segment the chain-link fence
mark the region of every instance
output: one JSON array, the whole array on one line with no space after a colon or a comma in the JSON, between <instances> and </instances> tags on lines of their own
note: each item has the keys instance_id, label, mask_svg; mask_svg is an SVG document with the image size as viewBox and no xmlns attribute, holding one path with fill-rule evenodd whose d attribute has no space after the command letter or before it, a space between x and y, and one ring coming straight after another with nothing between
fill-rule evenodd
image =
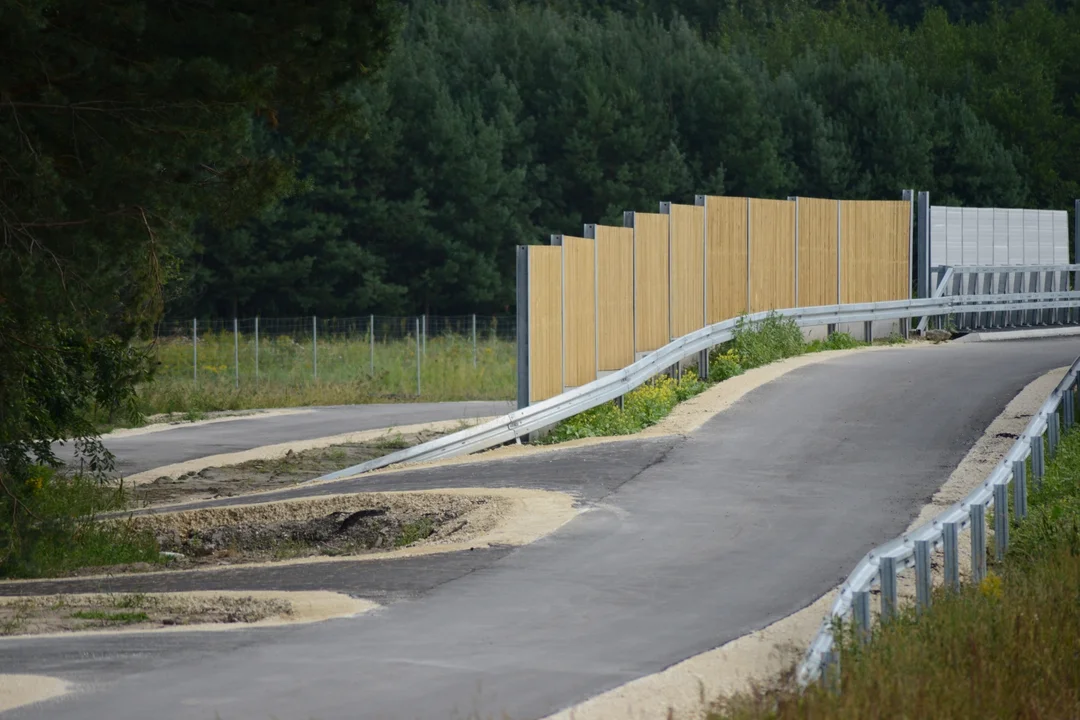
<instances>
[{"instance_id":1,"label":"chain-link fence","mask_svg":"<svg viewBox=\"0 0 1080 720\"><path fill-rule=\"evenodd\" d=\"M184 380L196 386L231 384L236 388L274 384L298 386L313 383L343 383L364 386L373 397L419 395L475 397L505 394L512 398L516 356L516 317L512 315L484 316L479 315L391 317L371 315L346 318L250 318L231 320L169 320L159 323L156 340L158 364L156 380L175 383Z\"/></svg>"}]
</instances>

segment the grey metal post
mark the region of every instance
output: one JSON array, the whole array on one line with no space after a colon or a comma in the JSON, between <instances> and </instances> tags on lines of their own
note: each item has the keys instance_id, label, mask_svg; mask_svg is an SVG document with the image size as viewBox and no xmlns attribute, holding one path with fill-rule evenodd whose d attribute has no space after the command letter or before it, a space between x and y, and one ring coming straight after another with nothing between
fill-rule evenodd
<instances>
[{"instance_id":1,"label":"grey metal post","mask_svg":"<svg viewBox=\"0 0 1080 720\"><path fill-rule=\"evenodd\" d=\"M1073 260L1073 264L1080 264L1080 198L1074 201L1074 240L1073 245L1074 249ZM1073 290L1080 290L1080 271L1073 271Z\"/></svg>"},{"instance_id":2,"label":"grey metal post","mask_svg":"<svg viewBox=\"0 0 1080 720\"><path fill-rule=\"evenodd\" d=\"M239 382L238 348L238 323L237 318L234 317L234 371L235 387L238 388Z\"/></svg>"},{"instance_id":3,"label":"grey metal post","mask_svg":"<svg viewBox=\"0 0 1080 720\"><path fill-rule=\"evenodd\" d=\"M257 315L254 322L255 357L255 378L257 382L259 379L259 316Z\"/></svg>"},{"instance_id":4,"label":"grey metal post","mask_svg":"<svg viewBox=\"0 0 1080 720\"><path fill-rule=\"evenodd\" d=\"M918 609L927 609L931 603L932 578L931 573L930 542L926 540L917 540L915 544L915 549L916 600Z\"/></svg>"},{"instance_id":5,"label":"grey metal post","mask_svg":"<svg viewBox=\"0 0 1080 720\"><path fill-rule=\"evenodd\" d=\"M472 340L473 352L474 370L477 366L478 362L477 335L477 323L476 314L472 313Z\"/></svg>"},{"instance_id":6,"label":"grey metal post","mask_svg":"<svg viewBox=\"0 0 1080 720\"><path fill-rule=\"evenodd\" d=\"M870 610L870 593L867 591L858 591L853 593L853 612L855 624L859 638L862 642L866 642L869 638L870 634L871 621Z\"/></svg>"},{"instance_id":7,"label":"grey metal post","mask_svg":"<svg viewBox=\"0 0 1080 720\"><path fill-rule=\"evenodd\" d=\"M930 200L929 193L925 191L919 191L917 199L917 212L918 234L916 260L918 265L917 288L919 298L929 298L932 294L930 286Z\"/></svg>"},{"instance_id":8,"label":"grey metal post","mask_svg":"<svg viewBox=\"0 0 1080 720\"><path fill-rule=\"evenodd\" d=\"M910 287L912 279L914 251L914 230L915 208L915 193L914 189L904 189L902 192L902 200L909 203L909 210L908 269L908 275L907 280L908 286L907 296L911 298ZM905 318L901 320L901 331L905 339L907 339L907 326L904 324L909 320Z\"/></svg>"},{"instance_id":9,"label":"grey metal post","mask_svg":"<svg viewBox=\"0 0 1080 720\"><path fill-rule=\"evenodd\" d=\"M370 356L370 373L372 377L374 377L375 363L375 350L374 327L374 316L372 313L369 317L369 334Z\"/></svg>"},{"instance_id":10,"label":"grey metal post","mask_svg":"<svg viewBox=\"0 0 1080 720\"><path fill-rule=\"evenodd\" d=\"M197 318L193 318L193 382L197 382L197 346L198 342L197 325Z\"/></svg>"},{"instance_id":11,"label":"grey metal post","mask_svg":"<svg viewBox=\"0 0 1080 720\"><path fill-rule=\"evenodd\" d=\"M873 321L864 321L864 342L868 343L872 343L873 339Z\"/></svg>"},{"instance_id":12,"label":"grey metal post","mask_svg":"<svg viewBox=\"0 0 1080 720\"><path fill-rule=\"evenodd\" d=\"M958 540L959 530L958 523L951 522L942 524L942 532L944 556L944 580L946 587L956 590L960 588L959 569L959 553Z\"/></svg>"},{"instance_id":13,"label":"grey metal post","mask_svg":"<svg viewBox=\"0 0 1080 720\"><path fill-rule=\"evenodd\" d=\"M1012 469L1014 496L1014 509L1017 519L1021 520L1025 518L1027 514L1027 494L1026 471L1025 463L1023 460L1013 461Z\"/></svg>"},{"instance_id":14,"label":"grey metal post","mask_svg":"<svg viewBox=\"0 0 1080 720\"><path fill-rule=\"evenodd\" d=\"M422 354L426 357L426 349L427 327L427 314L425 313L422 317Z\"/></svg>"},{"instance_id":15,"label":"grey metal post","mask_svg":"<svg viewBox=\"0 0 1080 720\"><path fill-rule=\"evenodd\" d=\"M1031 458L1032 476L1037 488L1041 486L1043 477L1045 473L1045 463L1043 438L1040 434L1031 438Z\"/></svg>"},{"instance_id":16,"label":"grey metal post","mask_svg":"<svg viewBox=\"0 0 1080 720\"><path fill-rule=\"evenodd\" d=\"M709 374L709 356L710 352L709 349L704 349L699 353L698 364L698 374L700 378L707 379Z\"/></svg>"},{"instance_id":17,"label":"grey metal post","mask_svg":"<svg viewBox=\"0 0 1080 720\"><path fill-rule=\"evenodd\" d=\"M1063 425L1065 431L1070 430L1074 423L1074 411L1075 407L1073 402L1072 387L1069 385L1062 396L1061 404Z\"/></svg>"},{"instance_id":18,"label":"grey metal post","mask_svg":"<svg viewBox=\"0 0 1080 720\"><path fill-rule=\"evenodd\" d=\"M881 557L879 567L881 594L881 621L887 621L895 615L897 607L896 565L894 557Z\"/></svg>"},{"instance_id":19,"label":"grey metal post","mask_svg":"<svg viewBox=\"0 0 1080 720\"><path fill-rule=\"evenodd\" d=\"M1009 520L1007 491L1007 487L1003 484L996 484L994 488L994 514L995 536L996 559L1000 561L1004 558L1008 545Z\"/></svg>"},{"instance_id":20,"label":"grey metal post","mask_svg":"<svg viewBox=\"0 0 1080 720\"><path fill-rule=\"evenodd\" d=\"M417 375L417 396L421 396L421 349L421 322L418 317L416 320L416 346L417 365L416 369Z\"/></svg>"},{"instance_id":21,"label":"grey metal post","mask_svg":"<svg viewBox=\"0 0 1080 720\"><path fill-rule=\"evenodd\" d=\"M831 693L838 693L840 689L840 656L834 647L824 653L822 659L820 679L823 687Z\"/></svg>"},{"instance_id":22,"label":"grey metal post","mask_svg":"<svg viewBox=\"0 0 1080 720\"><path fill-rule=\"evenodd\" d=\"M313 377L317 379L317 318L313 314Z\"/></svg>"},{"instance_id":23,"label":"grey metal post","mask_svg":"<svg viewBox=\"0 0 1080 720\"><path fill-rule=\"evenodd\" d=\"M527 246L518 246L516 252L516 314L517 358L517 409L528 407L530 398L529 385L529 291L528 285L529 275L529 252Z\"/></svg>"},{"instance_id":24,"label":"grey metal post","mask_svg":"<svg viewBox=\"0 0 1080 720\"><path fill-rule=\"evenodd\" d=\"M1058 444L1060 431L1059 410L1054 410L1048 417L1048 454L1051 459L1056 455Z\"/></svg>"},{"instance_id":25,"label":"grey metal post","mask_svg":"<svg viewBox=\"0 0 1080 720\"><path fill-rule=\"evenodd\" d=\"M985 524L985 504L979 503L970 505L971 555L971 570L973 581L979 584L986 576L986 547Z\"/></svg>"}]
</instances>

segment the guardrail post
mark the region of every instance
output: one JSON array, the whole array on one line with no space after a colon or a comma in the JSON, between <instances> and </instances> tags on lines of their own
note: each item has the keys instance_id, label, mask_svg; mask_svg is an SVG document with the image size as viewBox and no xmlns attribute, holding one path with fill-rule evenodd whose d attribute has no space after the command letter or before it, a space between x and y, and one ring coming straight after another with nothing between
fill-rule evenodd
<instances>
[{"instance_id":1,"label":"guardrail post","mask_svg":"<svg viewBox=\"0 0 1080 720\"><path fill-rule=\"evenodd\" d=\"M860 641L864 643L868 641L870 637L871 620L870 609L870 593L867 591L857 591L853 593L853 612L857 633Z\"/></svg>"},{"instance_id":2,"label":"guardrail post","mask_svg":"<svg viewBox=\"0 0 1080 720\"><path fill-rule=\"evenodd\" d=\"M827 337L831 337L832 335L836 333L838 327L836 323L830 323L826 325L827 329Z\"/></svg>"},{"instance_id":3,"label":"guardrail post","mask_svg":"<svg viewBox=\"0 0 1080 720\"><path fill-rule=\"evenodd\" d=\"M896 613L897 607L896 567L895 558L889 557L880 558L879 570L881 594L881 618L883 622L892 619Z\"/></svg>"},{"instance_id":4,"label":"guardrail post","mask_svg":"<svg viewBox=\"0 0 1080 720\"><path fill-rule=\"evenodd\" d=\"M1045 473L1045 464L1043 438L1041 433L1031 438L1031 456L1032 476L1035 482L1036 488L1041 487L1043 477Z\"/></svg>"},{"instance_id":5,"label":"guardrail post","mask_svg":"<svg viewBox=\"0 0 1080 720\"><path fill-rule=\"evenodd\" d=\"M1018 520L1024 519L1027 514L1027 500L1026 469L1024 460L1013 461L1012 469L1014 496L1014 508L1015 514Z\"/></svg>"},{"instance_id":6,"label":"guardrail post","mask_svg":"<svg viewBox=\"0 0 1080 720\"><path fill-rule=\"evenodd\" d=\"M1048 427L1047 431L1048 445L1048 457L1053 458L1056 454L1060 431L1059 410L1054 410L1048 417Z\"/></svg>"},{"instance_id":7,"label":"guardrail post","mask_svg":"<svg viewBox=\"0 0 1080 720\"><path fill-rule=\"evenodd\" d=\"M1061 406L1062 412L1063 426L1066 431L1070 430L1074 424L1075 420L1074 414L1075 406L1073 401L1072 386L1070 385L1065 391L1062 397Z\"/></svg>"},{"instance_id":8,"label":"guardrail post","mask_svg":"<svg viewBox=\"0 0 1080 720\"><path fill-rule=\"evenodd\" d=\"M823 687L827 690L834 693L839 692L840 655L834 648L831 648L823 654L820 679Z\"/></svg>"},{"instance_id":9,"label":"guardrail post","mask_svg":"<svg viewBox=\"0 0 1080 720\"><path fill-rule=\"evenodd\" d=\"M709 355L710 353L708 347L699 353L698 364L698 375L700 379L707 379L709 374Z\"/></svg>"},{"instance_id":10,"label":"guardrail post","mask_svg":"<svg viewBox=\"0 0 1080 720\"><path fill-rule=\"evenodd\" d=\"M944 578L945 586L957 591L960 587L959 566L959 555L958 538L959 532L958 523L950 522L942 524L942 533L944 556Z\"/></svg>"},{"instance_id":11,"label":"guardrail post","mask_svg":"<svg viewBox=\"0 0 1080 720\"><path fill-rule=\"evenodd\" d=\"M926 540L917 540L915 546L916 602L919 609L929 608L931 601L932 578L931 573L930 542Z\"/></svg>"},{"instance_id":12,"label":"guardrail post","mask_svg":"<svg viewBox=\"0 0 1080 720\"><path fill-rule=\"evenodd\" d=\"M910 337L910 318L900 318L900 335L904 340L908 340Z\"/></svg>"},{"instance_id":13,"label":"guardrail post","mask_svg":"<svg viewBox=\"0 0 1080 720\"><path fill-rule=\"evenodd\" d=\"M975 583L981 582L986 577L986 548L985 525L985 504L979 503L970 505L971 555L971 568L972 578Z\"/></svg>"},{"instance_id":14,"label":"guardrail post","mask_svg":"<svg viewBox=\"0 0 1080 720\"><path fill-rule=\"evenodd\" d=\"M1009 518L1007 488L1004 484L996 484L994 488L994 517L996 558L999 562L1004 559L1008 546Z\"/></svg>"}]
</instances>

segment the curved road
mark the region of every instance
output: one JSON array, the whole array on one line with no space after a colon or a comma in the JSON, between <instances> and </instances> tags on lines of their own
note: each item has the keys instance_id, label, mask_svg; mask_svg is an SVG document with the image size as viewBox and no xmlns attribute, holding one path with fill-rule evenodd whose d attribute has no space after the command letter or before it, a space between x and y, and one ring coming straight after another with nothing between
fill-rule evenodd
<instances>
[{"instance_id":1,"label":"curved road","mask_svg":"<svg viewBox=\"0 0 1080 720\"><path fill-rule=\"evenodd\" d=\"M838 583L868 548L901 532L997 414L1023 386L1049 369L1069 364L1080 351L1074 339L857 353L797 370L754 391L686 439L666 438L568 450L516 460L422 469L319 486L318 491L483 485L544 487L575 492L590 511L533 545L373 563L344 562L153 577L66 581L64 589L174 589L188 585L243 589L263 587L340 589L388 604L361 617L309 625L233 632L10 640L0 642L0 670L55 675L86 684L85 692L12 712L11 718L193 718L307 720L483 717L539 718L645 674L653 673L797 611ZM42 592L41 583L0 584L0 594Z\"/></svg>"},{"instance_id":2,"label":"curved road","mask_svg":"<svg viewBox=\"0 0 1080 720\"><path fill-rule=\"evenodd\" d=\"M145 434L105 438L105 445L116 457L116 469L119 474L127 475L167 465L218 454L242 451L266 445L305 440L359 431L448 420L459 420L500 415L510 412L516 407L516 403L500 401L474 401L468 402L379 404L303 408L301 413L282 415L267 415L194 425L177 425L171 428ZM73 456L72 447L59 448L58 456L69 462Z\"/></svg>"}]
</instances>

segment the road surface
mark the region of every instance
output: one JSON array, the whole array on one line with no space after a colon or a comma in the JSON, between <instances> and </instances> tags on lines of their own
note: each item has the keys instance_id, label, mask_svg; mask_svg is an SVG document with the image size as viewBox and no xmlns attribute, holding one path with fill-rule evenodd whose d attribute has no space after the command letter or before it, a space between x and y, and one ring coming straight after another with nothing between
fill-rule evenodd
<instances>
[{"instance_id":1,"label":"road surface","mask_svg":"<svg viewBox=\"0 0 1080 720\"><path fill-rule=\"evenodd\" d=\"M231 632L0 641L0 671L49 674L83 683L84 692L12 712L11 718L90 719L364 719L540 718L638 677L658 671L798 611L841 581L867 550L902 531L1013 396L1035 377L1071 362L1080 351L1077 340L1045 340L856 353L802 368L754 391L689 437L627 442L489 463L430 468L346 481L317 488L317 492L487 485L562 489L577 494L588 510L550 536L531 545L377 563L340 563L167 576L170 590L189 584L243 589L265 587L338 589L387 604L361 617L309 625ZM164 581L133 578L106 588L165 589ZM5 584L0 593L41 591L32 584ZM85 579L67 589L95 589Z\"/></svg>"}]
</instances>

